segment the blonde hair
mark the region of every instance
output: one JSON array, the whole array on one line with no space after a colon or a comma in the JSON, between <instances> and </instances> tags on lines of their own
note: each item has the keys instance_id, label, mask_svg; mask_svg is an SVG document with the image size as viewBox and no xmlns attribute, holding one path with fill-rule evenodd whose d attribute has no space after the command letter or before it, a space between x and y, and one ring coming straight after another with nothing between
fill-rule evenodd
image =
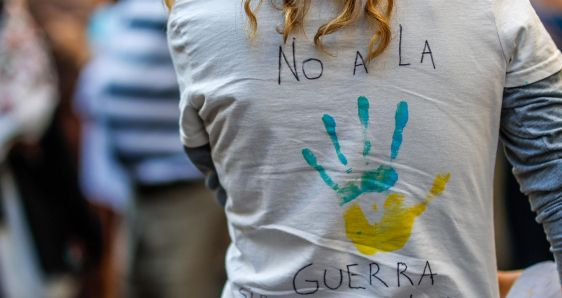
<instances>
[{"instance_id":1,"label":"blonde hair","mask_svg":"<svg viewBox=\"0 0 562 298\"><path fill-rule=\"evenodd\" d=\"M391 35L390 20L394 6L394 0L365 0L364 10L365 15L374 27L374 31L368 45L368 52L367 61L370 61L382 53L388 46L391 40ZM326 50L321 39L325 36L331 34L346 26L354 23L360 18L360 10L363 0L343 0L343 7L340 13L336 17L320 27L317 31L314 37L314 43L320 50ZM281 8L284 19L283 27L278 30L283 36L283 39L286 44L290 32L303 29L304 19L310 7L311 0L283 0L283 7ZM244 0L244 9L249 21L250 31L250 37L255 37L258 26L256 12L264 0L259 0L255 8L251 8L253 0ZM169 9L173 6L174 0L164 0Z\"/></svg>"},{"instance_id":2,"label":"blonde hair","mask_svg":"<svg viewBox=\"0 0 562 298\"><path fill-rule=\"evenodd\" d=\"M394 0L366 0L364 7L365 15L373 24L375 28L374 32L369 42L367 60L370 61L382 53L388 46L391 40L390 18L394 7ZM320 27L317 31L314 37L314 43L320 49L325 49L321 39L325 36L331 34L346 26L352 24L358 20L360 15L360 10L363 0L344 0L343 7L340 13L336 17ZM284 42L286 42L290 33L298 29L302 30L304 19L310 6L311 0L283 0L282 12L284 17L284 23L283 27L280 31L283 35ZM263 0L259 0L256 9L252 9L251 4L253 0L244 0L244 9L248 17L249 21L251 35L254 36L257 30L257 20L255 12Z\"/></svg>"},{"instance_id":3,"label":"blonde hair","mask_svg":"<svg viewBox=\"0 0 562 298\"><path fill-rule=\"evenodd\" d=\"M173 7L175 0L163 0L165 5L166 5L169 10L171 10L172 6Z\"/></svg>"}]
</instances>

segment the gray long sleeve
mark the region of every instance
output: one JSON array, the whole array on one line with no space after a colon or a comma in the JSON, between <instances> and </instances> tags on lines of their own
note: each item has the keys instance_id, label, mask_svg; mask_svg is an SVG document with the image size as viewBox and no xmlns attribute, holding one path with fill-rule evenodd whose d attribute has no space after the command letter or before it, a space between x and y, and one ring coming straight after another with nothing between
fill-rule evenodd
<instances>
[{"instance_id":1,"label":"gray long sleeve","mask_svg":"<svg viewBox=\"0 0 562 298\"><path fill-rule=\"evenodd\" d=\"M205 183L208 188L215 192L215 197L220 204L224 206L226 203L227 195L224 189L220 183L211 155L211 149L209 144L207 144L202 146L194 148L190 148L183 146L185 151L192 162L205 176Z\"/></svg>"},{"instance_id":2,"label":"gray long sleeve","mask_svg":"<svg viewBox=\"0 0 562 298\"><path fill-rule=\"evenodd\" d=\"M501 132L500 136L504 144L506 155L513 167L513 172L520 185L521 191L529 197L532 210L537 214L536 221L542 224L548 239L557 264L561 283L562 283L562 71L545 79L525 86L505 89L504 94L501 122Z\"/></svg>"}]
</instances>

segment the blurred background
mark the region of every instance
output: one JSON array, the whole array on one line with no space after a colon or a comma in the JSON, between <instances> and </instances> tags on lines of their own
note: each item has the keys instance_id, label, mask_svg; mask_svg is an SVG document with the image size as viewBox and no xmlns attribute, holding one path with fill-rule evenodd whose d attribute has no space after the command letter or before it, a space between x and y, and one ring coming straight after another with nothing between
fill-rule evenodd
<instances>
[{"instance_id":1,"label":"blurred background","mask_svg":"<svg viewBox=\"0 0 562 298\"><path fill-rule=\"evenodd\" d=\"M123 297L218 297L225 279L224 255L228 240L222 208L204 187L201 175L186 158L179 141L177 123L178 92L172 64L168 55L165 34L166 12L160 0L0 0L0 296L9 298L72 297L116 298ZM496 166L495 195L496 244L499 269L522 268L541 261L552 259L542 228L535 222L526 198L520 192L500 149ZM533 4L556 43L562 47L562 0L535 0Z\"/></svg>"}]
</instances>

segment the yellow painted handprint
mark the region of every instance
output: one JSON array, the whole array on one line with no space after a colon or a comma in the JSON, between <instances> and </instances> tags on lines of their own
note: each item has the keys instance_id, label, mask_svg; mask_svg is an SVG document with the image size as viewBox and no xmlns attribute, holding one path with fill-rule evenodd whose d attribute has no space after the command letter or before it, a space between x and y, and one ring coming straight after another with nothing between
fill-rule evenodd
<instances>
[{"instance_id":1,"label":"yellow painted handprint","mask_svg":"<svg viewBox=\"0 0 562 298\"><path fill-rule=\"evenodd\" d=\"M410 237L415 219L425 211L426 207L433 199L441 194L450 177L450 174L436 176L433 186L422 202L413 206L407 207L403 206L404 195L398 194L392 194L388 195L384 204L384 208L383 215L380 221L373 224L369 223L360 206L356 203L351 204L344 213L345 228L347 237L353 242L358 250L363 254L372 255L380 251L394 251L402 248L406 243ZM377 204L373 205L376 213Z\"/></svg>"},{"instance_id":2,"label":"yellow painted handprint","mask_svg":"<svg viewBox=\"0 0 562 298\"><path fill-rule=\"evenodd\" d=\"M370 224L361 207L356 202L347 205L343 215L347 237L361 253L371 255L383 251L394 251L404 247L411 235L415 219L423 213L429 203L443 192L450 177L449 173L436 176L430 190L422 202L412 206L404 206L404 195L394 193L388 195L384 204L382 218L377 222ZM347 180L352 181L343 186L334 182L323 167L318 164L316 157L310 149L306 148L301 151L307 163L318 172L322 180L337 193L341 200L340 205L345 205L351 202L363 194L374 192L379 193L389 190L398 181L398 174L392 166L381 165L375 169L365 171L357 178ZM395 128L391 148L391 160L397 158L402 141L403 131L408 121L408 106L406 102L400 102L397 107L395 118ZM358 97L358 113L363 129L364 142L363 147L363 157L367 156L372 148L367 136L367 132L369 120L369 100L364 97ZM347 165L347 159L341 150L337 136L335 119L326 113L322 118L323 122L337 154L338 158L343 165ZM376 213L378 207L374 203L373 208ZM346 171L351 174L351 170Z\"/></svg>"}]
</instances>

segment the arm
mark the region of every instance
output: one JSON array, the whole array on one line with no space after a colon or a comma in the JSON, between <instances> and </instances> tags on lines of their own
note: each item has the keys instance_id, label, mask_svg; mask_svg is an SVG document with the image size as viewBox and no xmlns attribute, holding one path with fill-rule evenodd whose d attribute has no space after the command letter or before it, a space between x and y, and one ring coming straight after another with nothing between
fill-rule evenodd
<instances>
[{"instance_id":1,"label":"arm","mask_svg":"<svg viewBox=\"0 0 562 298\"><path fill-rule=\"evenodd\" d=\"M561 284L562 282L562 72L557 73L537 82L524 86L504 89L504 95L501 122L501 132L500 136L504 144L507 158L513 166L513 171L520 185L522 192L529 196L531 207L537 215L536 220L543 225L558 267Z\"/></svg>"},{"instance_id":2,"label":"arm","mask_svg":"<svg viewBox=\"0 0 562 298\"><path fill-rule=\"evenodd\" d=\"M500 293L500 298L505 298L515 282L520 276L522 271L518 270L519 271L502 271L498 272L498 281Z\"/></svg>"},{"instance_id":3,"label":"arm","mask_svg":"<svg viewBox=\"0 0 562 298\"><path fill-rule=\"evenodd\" d=\"M208 188L215 192L215 197L223 207L226 203L227 195L219 180L211 155L211 149L209 144L207 144L199 147L191 148L184 146L185 151L192 162L205 176L205 183Z\"/></svg>"}]
</instances>

